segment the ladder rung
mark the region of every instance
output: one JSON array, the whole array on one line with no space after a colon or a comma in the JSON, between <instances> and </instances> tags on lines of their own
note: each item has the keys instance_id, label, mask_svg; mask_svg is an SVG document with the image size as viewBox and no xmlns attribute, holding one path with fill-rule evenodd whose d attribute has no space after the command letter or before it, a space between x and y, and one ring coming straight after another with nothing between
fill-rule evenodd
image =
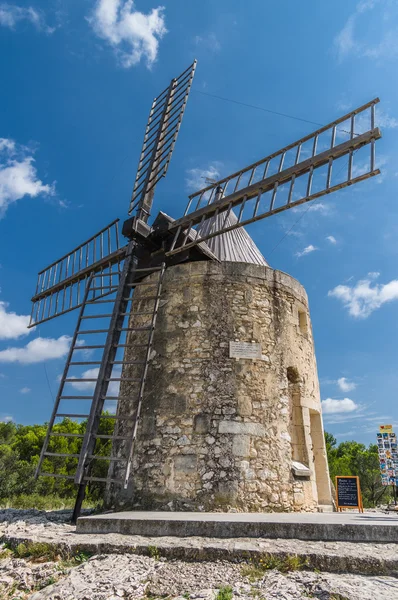
<instances>
[{"instance_id":1,"label":"ladder rung","mask_svg":"<svg viewBox=\"0 0 398 600\"><path fill-rule=\"evenodd\" d=\"M110 364L124 365L131 364L145 364L146 361L111 361ZM70 364L72 364L71 362Z\"/></svg>"},{"instance_id":2,"label":"ladder rung","mask_svg":"<svg viewBox=\"0 0 398 600\"><path fill-rule=\"evenodd\" d=\"M79 331L77 335L84 335L93 334L104 333L108 333L109 329L99 329L97 330L85 330Z\"/></svg>"},{"instance_id":3,"label":"ladder rung","mask_svg":"<svg viewBox=\"0 0 398 600\"><path fill-rule=\"evenodd\" d=\"M106 418L118 420L119 419L130 420L135 418L135 416L125 415L109 415L103 414L98 416L100 417L98 418ZM55 418L64 417L83 418L87 418L91 415L87 414L80 414L62 413L58 413Z\"/></svg>"},{"instance_id":4,"label":"ladder rung","mask_svg":"<svg viewBox=\"0 0 398 600\"><path fill-rule=\"evenodd\" d=\"M153 314L154 311L153 310L151 311L144 311L132 312L128 314L131 316L137 316L144 315Z\"/></svg>"},{"instance_id":5,"label":"ladder rung","mask_svg":"<svg viewBox=\"0 0 398 600\"><path fill-rule=\"evenodd\" d=\"M74 478L76 477L62 474L50 473L44 472L40 472L40 476L46 476L60 478L72 480L76 479Z\"/></svg>"},{"instance_id":6,"label":"ladder rung","mask_svg":"<svg viewBox=\"0 0 398 600\"><path fill-rule=\"evenodd\" d=\"M116 458L106 456L96 455L89 455L89 458L94 459L104 460L108 460L112 462L127 462L127 459L114 457Z\"/></svg>"},{"instance_id":7,"label":"ladder rung","mask_svg":"<svg viewBox=\"0 0 398 600\"><path fill-rule=\"evenodd\" d=\"M75 351L78 350L94 349L98 349L105 348L105 345L87 345L85 346L75 346L73 350Z\"/></svg>"},{"instance_id":8,"label":"ladder rung","mask_svg":"<svg viewBox=\"0 0 398 600\"><path fill-rule=\"evenodd\" d=\"M89 416L89 414L82 414L64 413L58 413L56 416L56 418L61 418L59 417L66 418L88 418Z\"/></svg>"},{"instance_id":9,"label":"ladder rung","mask_svg":"<svg viewBox=\"0 0 398 600\"><path fill-rule=\"evenodd\" d=\"M64 383L77 382L96 382L97 380L97 378L67 378L63 380L66 382Z\"/></svg>"},{"instance_id":10,"label":"ladder rung","mask_svg":"<svg viewBox=\"0 0 398 600\"><path fill-rule=\"evenodd\" d=\"M70 366L74 366L81 365L79 366L90 365L94 365L101 364L101 361L84 361L78 362L74 361L69 363Z\"/></svg>"},{"instance_id":11,"label":"ladder rung","mask_svg":"<svg viewBox=\"0 0 398 600\"><path fill-rule=\"evenodd\" d=\"M147 347L148 343L144 343L146 344L117 344L116 346L119 348L124 348Z\"/></svg>"},{"instance_id":12,"label":"ladder rung","mask_svg":"<svg viewBox=\"0 0 398 600\"><path fill-rule=\"evenodd\" d=\"M121 440L127 440L131 439L130 437L126 436L116 436L101 434L93 434L93 437L96 439L102 439Z\"/></svg>"},{"instance_id":13,"label":"ladder rung","mask_svg":"<svg viewBox=\"0 0 398 600\"><path fill-rule=\"evenodd\" d=\"M151 286L158 285L158 281L153 281L155 282L141 282L131 283L127 284L127 287L131 287L146 286Z\"/></svg>"},{"instance_id":14,"label":"ladder rung","mask_svg":"<svg viewBox=\"0 0 398 600\"><path fill-rule=\"evenodd\" d=\"M107 381L133 381L138 382L142 380L139 378L108 378L104 380ZM85 380L88 381L90 380ZM75 381L77 381L76 379ZM83 379L82 381L84 381Z\"/></svg>"},{"instance_id":15,"label":"ladder rung","mask_svg":"<svg viewBox=\"0 0 398 600\"><path fill-rule=\"evenodd\" d=\"M59 453L46 452L45 451L44 456L60 457L75 458L79 458L80 455L79 454L75 454Z\"/></svg>"},{"instance_id":16,"label":"ladder rung","mask_svg":"<svg viewBox=\"0 0 398 600\"><path fill-rule=\"evenodd\" d=\"M121 272L117 271L113 271L115 272L101 273L93 274L92 278L105 277L117 276L121 274Z\"/></svg>"},{"instance_id":17,"label":"ladder rung","mask_svg":"<svg viewBox=\"0 0 398 600\"><path fill-rule=\"evenodd\" d=\"M66 395L64 396L60 396L60 400L90 400L94 397L92 396L80 396L74 395L72 396ZM75 381L77 380L72 380Z\"/></svg>"},{"instance_id":18,"label":"ladder rung","mask_svg":"<svg viewBox=\"0 0 398 600\"><path fill-rule=\"evenodd\" d=\"M94 315L90 315L82 316L81 319L86 319L103 318L108 318L112 317L112 313L108 314L104 314Z\"/></svg>"},{"instance_id":19,"label":"ladder rung","mask_svg":"<svg viewBox=\"0 0 398 600\"><path fill-rule=\"evenodd\" d=\"M140 301L147 300L155 300L159 298L161 296L155 295L152 296L147 296L138 298L134 298L134 296L130 299Z\"/></svg>"},{"instance_id":20,"label":"ladder rung","mask_svg":"<svg viewBox=\"0 0 398 600\"><path fill-rule=\"evenodd\" d=\"M100 418L108 418L116 420L128 420L135 419L135 415L100 415Z\"/></svg>"},{"instance_id":21,"label":"ladder rung","mask_svg":"<svg viewBox=\"0 0 398 600\"><path fill-rule=\"evenodd\" d=\"M149 326L137 327L133 327L121 328L117 330L119 331L147 331L151 329L152 327L152 325L147 325Z\"/></svg>"},{"instance_id":22,"label":"ladder rung","mask_svg":"<svg viewBox=\"0 0 398 600\"><path fill-rule=\"evenodd\" d=\"M115 298L111 298L109 299L104 299L90 300L86 301L86 304L95 304L112 303L110 302L114 303L115 302Z\"/></svg>"},{"instance_id":23,"label":"ladder rung","mask_svg":"<svg viewBox=\"0 0 398 600\"><path fill-rule=\"evenodd\" d=\"M111 286L94 287L90 288L90 291L102 291L106 290L109 291L113 289L116 291L117 290L119 286L113 285L109 285Z\"/></svg>"},{"instance_id":24,"label":"ladder rung","mask_svg":"<svg viewBox=\"0 0 398 600\"><path fill-rule=\"evenodd\" d=\"M91 477L84 478L84 481L95 481L109 483L117 483L122 484L125 482L123 481L118 479L108 478L92 477Z\"/></svg>"},{"instance_id":25,"label":"ladder rung","mask_svg":"<svg viewBox=\"0 0 398 600\"><path fill-rule=\"evenodd\" d=\"M55 432L57 433L50 432L50 436L53 437L71 437L80 438L84 438L84 436L83 434L65 433L61 433Z\"/></svg>"}]
</instances>

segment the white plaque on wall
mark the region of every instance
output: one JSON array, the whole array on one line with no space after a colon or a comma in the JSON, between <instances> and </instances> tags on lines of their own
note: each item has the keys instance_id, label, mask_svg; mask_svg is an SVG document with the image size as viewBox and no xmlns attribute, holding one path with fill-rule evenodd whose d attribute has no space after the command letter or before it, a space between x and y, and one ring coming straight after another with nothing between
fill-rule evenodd
<instances>
[{"instance_id":1,"label":"white plaque on wall","mask_svg":"<svg viewBox=\"0 0 398 600\"><path fill-rule=\"evenodd\" d=\"M243 359L262 359L262 349L261 344L257 343L238 342L234 341L229 341L229 354L230 358Z\"/></svg>"}]
</instances>

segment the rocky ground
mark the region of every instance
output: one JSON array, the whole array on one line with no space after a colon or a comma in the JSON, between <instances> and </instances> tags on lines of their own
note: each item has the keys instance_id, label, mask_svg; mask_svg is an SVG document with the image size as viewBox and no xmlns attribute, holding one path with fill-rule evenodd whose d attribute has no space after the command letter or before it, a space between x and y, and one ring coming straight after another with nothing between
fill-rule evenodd
<instances>
[{"instance_id":1,"label":"rocky ground","mask_svg":"<svg viewBox=\"0 0 398 600\"><path fill-rule=\"evenodd\" d=\"M254 540L212 541L216 556L222 556L221 545L224 544L224 559L192 561L183 558L163 557L165 548L177 548L180 554L199 545L209 547L209 540L168 540L157 538L147 539L130 536L113 535L109 543L92 542L92 550L106 550L89 557L87 536L77 535L67 521L71 514L67 511L45 512L8 510L0 512L0 537L3 542L0 558L0 600L50 599L55 600L100 600L172 598L199 600L230 600L235 597L244 600L300 600L311 598L322 600L375 600L379 598L398 599L398 578L374 573L384 571L382 559L398 552L394 544L361 544L306 542L295 540L262 540L261 553L248 554L248 559L229 551L232 546L241 548L253 544ZM351 556L354 564L356 551L366 573L365 555L372 565L373 576L348 573L335 573L310 570L305 563L317 553L324 560L328 570L338 570L342 563L332 561L333 556ZM389 575L398 573L388 568Z\"/></svg>"}]
</instances>

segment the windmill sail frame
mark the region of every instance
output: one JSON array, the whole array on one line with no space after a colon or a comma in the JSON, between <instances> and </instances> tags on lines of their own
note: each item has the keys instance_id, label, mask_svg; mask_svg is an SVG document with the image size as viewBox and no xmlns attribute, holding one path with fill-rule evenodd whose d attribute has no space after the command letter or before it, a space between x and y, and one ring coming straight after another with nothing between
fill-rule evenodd
<instances>
[{"instance_id":1,"label":"windmill sail frame","mask_svg":"<svg viewBox=\"0 0 398 600\"><path fill-rule=\"evenodd\" d=\"M299 140L191 195L183 217L169 225L169 232L175 234L167 255L171 256L187 250L213 237L316 199L379 174L380 170L375 167L375 141L381 138L381 132L375 125L375 106L380 100L377 98ZM367 168L360 174L355 173L353 161L355 152L370 144L370 154ZM346 178L333 184L333 166L335 161L348 155ZM355 132L355 117L368 111L370 129L360 134ZM348 140L336 145L336 138L339 123L349 122L349 131L342 130L349 136ZM217 231L208 227L207 221L226 212L224 223ZM307 176L304 193L294 200L295 184L302 176ZM313 191L314 177L327 165L320 190ZM329 147L318 153L318 142L322 134L330 135ZM277 195L281 187L290 183L289 190L281 204L277 205ZM227 222L230 212L234 207L240 207L237 222L231 225ZM308 143L311 147L310 157L300 162L300 157L304 143ZM295 153L292 166L283 169L287 153ZM274 175L268 175L272 162L276 159L278 164ZM232 182L234 189L229 195L225 195L228 187ZM248 180L243 188L239 187L245 176ZM264 202L263 197L269 192L269 201ZM261 173L258 180L255 173L259 169ZM191 233L193 229L196 234L193 240ZM336 175L341 175L339 170Z\"/></svg>"}]
</instances>

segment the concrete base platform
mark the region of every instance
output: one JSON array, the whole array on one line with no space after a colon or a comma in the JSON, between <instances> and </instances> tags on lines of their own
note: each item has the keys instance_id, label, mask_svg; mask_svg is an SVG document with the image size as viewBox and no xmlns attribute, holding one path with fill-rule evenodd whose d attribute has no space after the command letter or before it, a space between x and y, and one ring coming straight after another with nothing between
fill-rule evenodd
<instances>
[{"instance_id":1,"label":"concrete base platform","mask_svg":"<svg viewBox=\"0 0 398 600\"><path fill-rule=\"evenodd\" d=\"M78 518L76 533L106 534L113 533L147 536L176 536L181 537L198 536L212 538L274 538L322 541L336 541L398 543L398 515L368 512L363 514L353 512L347 513L209 513L183 512L158 512L130 511L126 512L112 513Z\"/></svg>"}]
</instances>

